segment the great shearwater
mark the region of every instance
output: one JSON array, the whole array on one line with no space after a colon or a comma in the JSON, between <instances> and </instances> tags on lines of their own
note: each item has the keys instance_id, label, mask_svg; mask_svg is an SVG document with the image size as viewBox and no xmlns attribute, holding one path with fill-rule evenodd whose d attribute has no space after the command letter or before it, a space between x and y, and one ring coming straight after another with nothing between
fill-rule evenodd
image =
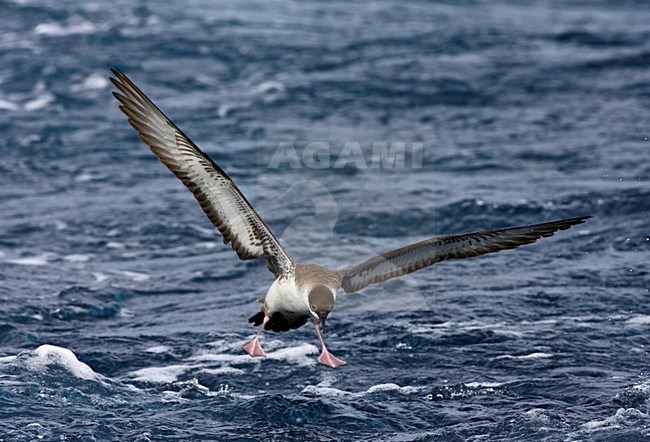
<instances>
[{"instance_id":1,"label":"great shearwater","mask_svg":"<svg viewBox=\"0 0 650 442\"><path fill-rule=\"evenodd\" d=\"M276 278L262 301L262 310L248 319L260 328L253 338L242 346L251 357L266 356L258 340L264 329L279 332L299 328L311 320L322 348L318 362L335 368L347 364L327 350L321 332L333 308L339 287L347 293L356 292L367 286L407 274L445 260L462 259L513 248L535 242L538 238L551 236L556 232L584 222L590 215L537 224L434 237L384 253L357 265L340 270L331 270L315 264L300 264L290 257L226 172L198 147L125 75L117 69L111 69L115 77L110 79L120 92L113 93L140 138L169 170L174 173L193 194L207 216L222 235L224 243L229 243L241 260L264 258L268 268Z\"/></svg>"}]
</instances>

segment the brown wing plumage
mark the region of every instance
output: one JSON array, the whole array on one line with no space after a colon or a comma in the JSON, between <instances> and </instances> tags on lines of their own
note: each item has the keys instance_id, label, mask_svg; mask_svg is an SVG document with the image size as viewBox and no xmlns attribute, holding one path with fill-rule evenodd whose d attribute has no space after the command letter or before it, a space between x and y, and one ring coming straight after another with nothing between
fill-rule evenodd
<instances>
[{"instance_id":1,"label":"brown wing plumage","mask_svg":"<svg viewBox=\"0 0 650 442\"><path fill-rule=\"evenodd\" d=\"M584 216L575 218L532 225L497 229L476 232L435 237L391 251L384 253L362 263L344 270L341 285L344 290L349 293L357 291L371 284L377 283L406 274L445 260L467 258L514 248L537 241L539 238L551 236L558 230L564 230L574 225L581 223L592 216Z\"/></svg>"},{"instance_id":2,"label":"brown wing plumage","mask_svg":"<svg viewBox=\"0 0 650 442\"><path fill-rule=\"evenodd\" d=\"M283 249L272 233L231 179L207 154L200 149L168 118L157 107L129 78L117 69L111 69L115 76L111 80L121 93L112 93L121 102L120 109L128 116L128 121L136 130L140 139L149 146L152 151L165 166L176 175L193 194L208 217L223 236L224 243L230 243L240 259L245 260L265 257L268 268L275 276L279 276L293 266L292 260Z\"/></svg>"}]
</instances>

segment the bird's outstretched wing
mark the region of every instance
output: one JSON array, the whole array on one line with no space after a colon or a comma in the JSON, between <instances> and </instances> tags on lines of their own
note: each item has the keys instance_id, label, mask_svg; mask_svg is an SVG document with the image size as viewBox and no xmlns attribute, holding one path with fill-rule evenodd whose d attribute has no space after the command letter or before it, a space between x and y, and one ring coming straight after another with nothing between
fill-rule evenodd
<instances>
[{"instance_id":1,"label":"bird's outstretched wing","mask_svg":"<svg viewBox=\"0 0 650 442\"><path fill-rule=\"evenodd\" d=\"M121 102L120 109L128 116L128 121L136 130L140 139L150 147L152 151L165 166L176 175L193 194L210 220L220 232L225 243L230 243L240 259L246 260L264 257L271 272L277 277L293 266L293 261L281 246L265 223L253 208L228 175L204 152L200 149L169 119L156 106L129 78L117 69L111 69L115 77L110 79L121 93L116 92L112 94Z\"/></svg>"},{"instance_id":2,"label":"bird's outstretched wing","mask_svg":"<svg viewBox=\"0 0 650 442\"><path fill-rule=\"evenodd\" d=\"M362 263L341 271L342 276L341 287L348 293L355 292L369 285L404 275L445 260L468 258L498 251L515 248L519 246L532 243L542 237L552 236L556 231L567 229L572 226L583 222L592 216L574 218L532 225L497 229L476 232L435 237L391 251L384 253Z\"/></svg>"}]
</instances>

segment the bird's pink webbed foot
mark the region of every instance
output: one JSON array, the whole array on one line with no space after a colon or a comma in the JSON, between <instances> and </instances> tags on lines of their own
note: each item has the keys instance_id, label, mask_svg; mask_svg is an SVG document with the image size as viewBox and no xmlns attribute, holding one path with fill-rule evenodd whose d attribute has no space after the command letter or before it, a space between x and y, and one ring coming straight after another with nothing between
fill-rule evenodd
<instances>
[{"instance_id":1,"label":"bird's pink webbed foot","mask_svg":"<svg viewBox=\"0 0 650 442\"><path fill-rule=\"evenodd\" d=\"M348 364L328 351L323 340L318 324L314 323L314 327L322 347L322 351L320 356L318 357L317 361L322 364L326 365L332 368L337 368L341 366Z\"/></svg>"},{"instance_id":2,"label":"bird's pink webbed foot","mask_svg":"<svg viewBox=\"0 0 650 442\"><path fill-rule=\"evenodd\" d=\"M266 356L264 351L259 342L259 338L264 329L265 326L269 319L269 317L265 316L262 324L260 328L254 338L242 345L242 348L252 357L262 357Z\"/></svg>"},{"instance_id":3,"label":"bird's pink webbed foot","mask_svg":"<svg viewBox=\"0 0 650 442\"><path fill-rule=\"evenodd\" d=\"M347 364L347 362L340 359L332 354L324 348L321 354L317 359L319 363L326 365L333 368L337 368Z\"/></svg>"},{"instance_id":4,"label":"bird's pink webbed foot","mask_svg":"<svg viewBox=\"0 0 650 442\"><path fill-rule=\"evenodd\" d=\"M252 357L261 357L266 356L265 352L261 346L259 342L259 337L255 335L255 337L243 345L242 344L242 348Z\"/></svg>"}]
</instances>

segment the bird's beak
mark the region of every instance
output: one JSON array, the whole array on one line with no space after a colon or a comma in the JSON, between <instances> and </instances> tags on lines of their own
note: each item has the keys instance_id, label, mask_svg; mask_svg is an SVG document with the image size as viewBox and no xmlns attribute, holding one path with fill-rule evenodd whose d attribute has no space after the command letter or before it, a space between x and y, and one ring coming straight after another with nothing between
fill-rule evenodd
<instances>
[{"instance_id":1,"label":"bird's beak","mask_svg":"<svg viewBox=\"0 0 650 442\"><path fill-rule=\"evenodd\" d=\"M327 316L328 316L329 312L317 312L318 318L319 318L320 326L321 329L324 333L325 329Z\"/></svg>"}]
</instances>

